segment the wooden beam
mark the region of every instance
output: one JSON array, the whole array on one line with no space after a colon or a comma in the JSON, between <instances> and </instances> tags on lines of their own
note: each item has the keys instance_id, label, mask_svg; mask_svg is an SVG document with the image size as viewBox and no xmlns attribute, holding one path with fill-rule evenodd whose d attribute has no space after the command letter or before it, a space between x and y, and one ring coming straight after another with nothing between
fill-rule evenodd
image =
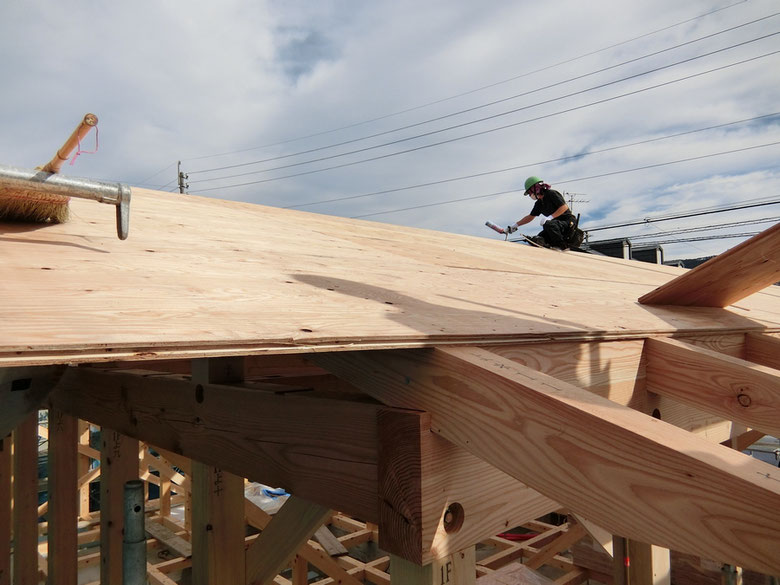
<instances>
[{"instance_id":1,"label":"wooden beam","mask_svg":"<svg viewBox=\"0 0 780 585\"><path fill-rule=\"evenodd\" d=\"M192 556L192 546L190 542L184 539L169 528L157 522L147 520L145 523L145 530L151 537L156 539L163 545L181 557L188 558Z\"/></svg>"},{"instance_id":2,"label":"wooden beam","mask_svg":"<svg viewBox=\"0 0 780 585\"><path fill-rule=\"evenodd\" d=\"M745 359L771 368L780 369L780 338L766 334L754 333L749 332L745 336Z\"/></svg>"},{"instance_id":3,"label":"wooden beam","mask_svg":"<svg viewBox=\"0 0 780 585\"><path fill-rule=\"evenodd\" d=\"M78 440L78 419L55 409L49 409L49 479L48 492L49 496L48 547L48 575L51 583L62 585L77 585L77 522L79 517L77 476L78 470L77 450Z\"/></svg>"},{"instance_id":4,"label":"wooden beam","mask_svg":"<svg viewBox=\"0 0 780 585\"><path fill-rule=\"evenodd\" d=\"M139 444L137 440L124 435L104 425L101 429L100 470L100 585L111 585L122 582L124 518L124 486L127 481L138 479Z\"/></svg>"},{"instance_id":5,"label":"wooden beam","mask_svg":"<svg viewBox=\"0 0 780 585\"><path fill-rule=\"evenodd\" d=\"M380 517L379 544L382 549L420 565L428 564L437 558L449 556L488 537L558 509L559 505L510 476L432 432L430 415L419 411L386 409L379 413L379 511ZM448 523L445 519L448 512L455 515Z\"/></svg>"},{"instance_id":6,"label":"wooden beam","mask_svg":"<svg viewBox=\"0 0 780 585\"><path fill-rule=\"evenodd\" d=\"M54 387L62 374L65 370L65 366L40 366L38 367L0 367L0 421L0 437L4 437L13 430L31 413L41 407L49 393Z\"/></svg>"},{"instance_id":7,"label":"wooden beam","mask_svg":"<svg viewBox=\"0 0 780 585\"><path fill-rule=\"evenodd\" d=\"M281 486L300 497L325 502L328 506L367 520L377 521L377 463L376 414L382 406L361 402L311 398L297 394L278 395L220 383L197 383L177 378L104 371L89 368L70 368L51 397L58 407L85 420L110 427L164 449L219 467L225 471L269 485Z\"/></svg>"},{"instance_id":8,"label":"wooden beam","mask_svg":"<svg viewBox=\"0 0 780 585\"><path fill-rule=\"evenodd\" d=\"M226 585L245 585L245 561L244 550L245 520L243 507L244 495L244 481L242 476L233 474L220 467L200 462L197 457L192 460L192 529L191 533L192 549L192 579L194 585L209 585L217 582ZM198 385L219 382L240 382L243 378L244 365L242 358L217 358L211 359L192 360L192 382ZM195 401L199 400L197 385ZM206 401L204 397L200 395L200 402ZM223 445L217 445L226 451Z\"/></svg>"},{"instance_id":9,"label":"wooden beam","mask_svg":"<svg viewBox=\"0 0 780 585\"><path fill-rule=\"evenodd\" d=\"M767 435L761 431L749 430L721 442L720 444L738 451L743 451L749 448L753 444L762 438Z\"/></svg>"},{"instance_id":10,"label":"wooden beam","mask_svg":"<svg viewBox=\"0 0 780 585\"><path fill-rule=\"evenodd\" d=\"M673 339L665 338L647 338L646 343L647 369L647 390L663 395L775 436L780 436L780 371Z\"/></svg>"},{"instance_id":11,"label":"wooden beam","mask_svg":"<svg viewBox=\"0 0 780 585\"><path fill-rule=\"evenodd\" d=\"M14 585L38 585L38 554L37 549L38 539L37 522L38 488L37 467L38 445L37 437L38 411L33 409L14 431L13 436L14 447L13 462L13 492L14 502L13 517L14 552L13 563Z\"/></svg>"},{"instance_id":12,"label":"wooden beam","mask_svg":"<svg viewBox=\"0 0 780 585\"><path fill-rule=\"evenodd\" d=\"M526 560L524 564L531 569L538 569L548 561L559 553L567 550L588 533L583 526L578 523L574 523L569 525L567 530L561 533L556 539L544 546Z\"/></svg>"},{"instance_id":13,"label":"wooden beam","mask_svg":"<svg viewBox=\"0 0 780 585\"><path fill-rule=\"evenodd\" d=\"M318 354L311 359L391 406L426 410L432 414L432 428L441 435L608 530L640 540L750 568L770 574L780 572L780 509L776 506L780 492L780 471L742 454L708 442L661 421L622 406L481 349L465 348Z\"/></svg>"},{"instance_id":14,"label":"wooden beam","mask_svg":"<svg viewBox=\"0 0 780 585\"><path fill-rule=\"evenodd\" d=\"M557 583L519 563L515 562L493 572L478 578L475 585L553 585Z\"/></svg>"},{"instance_id":15,"label":"wooden beam","mask_svg":"<svg viewBox=\"0 0 780 585\"><path fill-rule=\"evenodd\" d=\"M246 552L246 585L269 585L279 572L292 561L297 551L331 515L331 509L303 500L291 495L271 521Z\"/></svg>"},{"instance_id":16,"label":"wooden beam","mask_svg":"<svg viewBox=\"0 0 780 585\"><path fill-rule=\"evenodd\" d=\"M640 303L648 305L677 305L711 307L726 307L779 281L780 281L780 222L772 227L729 250L715 257L639 298Z\"/></svg>"},{"instance_id":17,"label":"wooden beam","mask_svg":"<svg viewBox=\"0 0 780 585\"><path fill-rule=\"evenodd\" d=\"M324 549L314 547L308 542L303 544L297 549L295 558L293 562L293 571L302 581L303 566L314 565L335 581L344 585L359 585L359 581L338 564ZM248 524L262 531L266 529L273 519L272 515L264 510L248 499L244 499L245 513ZM323 528L324 524L315 531L314 535ZM322 522L328 522L328 518Z\"/></svg>"},{"instance_id":18,"label":"wooden beam","mask_svg":"<svg viewBox=\"0 0 780 585\"><path fill-rule=\"evenodd\" d=\"M348 551L335 535L331 531L326 525L322 525L314 534L314 538L322 547L329 557L347 555Z\"/></svg>"},{"instance_id":19,"label":"wooden beam","mask_svg":"<svg viewBox=\"0 0 780 585\"><path fill-rule=\"evenodd\" d=\"M593 523L577 515L572 515L576 520L587 532L594 542L598 544L610 557L613 556L613 535L608 531Z\"/></svg>"}]
</instances>

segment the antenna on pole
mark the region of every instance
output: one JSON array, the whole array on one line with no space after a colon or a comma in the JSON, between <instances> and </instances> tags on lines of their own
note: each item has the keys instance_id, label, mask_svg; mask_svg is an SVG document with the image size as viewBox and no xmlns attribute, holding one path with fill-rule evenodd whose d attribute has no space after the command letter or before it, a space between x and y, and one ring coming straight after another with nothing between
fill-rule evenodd
<instances>
[{"instance_id":1,"label":"antenna on pole","mask_svg":"<svg viewBox=\"0 0 780 585\"><path fill-rule=\"evenodd\" d=\"M189 184L185 182L188 178L188 174L183 173L181 170L181 161L178 161L178 167L177 165L178 173L178 181L179 191L181 194L185 194L185 189L189 188Z\"/></svg>"},{"instance_id":2,"label":"antenna on pole","mask_svg":"<svg viewBox=\"0 0 780 585\"><path fill-rule=\"evenodd\" d=\"M563 192L564 199L568 201L568 205L571 211L573 211L575 202L580 203L586 203L590 201L586 199L577 199L576 196L582 196L587 194L577 193Z\"/></svg>"}]
</instances>

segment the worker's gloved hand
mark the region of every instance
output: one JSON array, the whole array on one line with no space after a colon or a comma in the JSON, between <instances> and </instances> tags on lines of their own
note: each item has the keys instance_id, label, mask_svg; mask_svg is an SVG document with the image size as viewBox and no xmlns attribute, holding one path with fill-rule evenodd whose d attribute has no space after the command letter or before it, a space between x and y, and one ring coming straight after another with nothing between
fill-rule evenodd
<instances>
[{"instance_id":1,"label":"worker's gloved hand","mask_svg":"<svg viewBox=\"0 0 780 585\"><path fill-rule=\"evenodd\" d=\"M540 225L544 225L544 224L552 219L551 217L544 216L540 216Z\"/></svg>"},{"instance_id":2,"label":"worker's gloved hand","mask_svg":"<svg viewBox=\"0 0 780 585\"><path fill-rule=\"evenodd\" d=\"M516 224L512 224L506 227L505 231L508 235L517 231L518 227Z\"/></svg>"}]
</instances>

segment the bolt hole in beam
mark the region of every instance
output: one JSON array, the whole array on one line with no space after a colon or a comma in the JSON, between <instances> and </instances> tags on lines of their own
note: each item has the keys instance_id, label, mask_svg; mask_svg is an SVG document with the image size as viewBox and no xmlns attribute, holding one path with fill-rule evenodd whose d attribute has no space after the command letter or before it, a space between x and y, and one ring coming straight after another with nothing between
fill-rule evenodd
<instances>
[{"instance_id":1,"label":"bolt hole in beam","mask_svg":"<svg viewBox=\"0 0 780 585\"><path fill-rule=\"evenodd\" d=\"M444 528L446 533L451 534L457 533L463 525L465 514L463 506L456 502L451 504L445 511L443 521Z\"/></svg>"}]
</instances>

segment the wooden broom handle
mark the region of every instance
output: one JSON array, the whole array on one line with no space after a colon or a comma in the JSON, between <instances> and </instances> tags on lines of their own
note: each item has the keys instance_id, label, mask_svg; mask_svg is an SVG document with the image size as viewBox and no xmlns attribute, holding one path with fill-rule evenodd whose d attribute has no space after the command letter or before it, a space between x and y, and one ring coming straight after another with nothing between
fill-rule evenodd
<instances>
[{"instance_id":1,"label":"wooden broom handle","mask_svg":"<svg viewBox=\"0 0 780 585\"><path fill-rule=\"evenodd\" d=\"M80 142L89 132L92 127L97 125L98 119L96 115L88 112L79 125L51 160L40 169L43 171L53 173L58 173L63 163L68 159L70 155Z\"/></svg>"}]
</instances>

